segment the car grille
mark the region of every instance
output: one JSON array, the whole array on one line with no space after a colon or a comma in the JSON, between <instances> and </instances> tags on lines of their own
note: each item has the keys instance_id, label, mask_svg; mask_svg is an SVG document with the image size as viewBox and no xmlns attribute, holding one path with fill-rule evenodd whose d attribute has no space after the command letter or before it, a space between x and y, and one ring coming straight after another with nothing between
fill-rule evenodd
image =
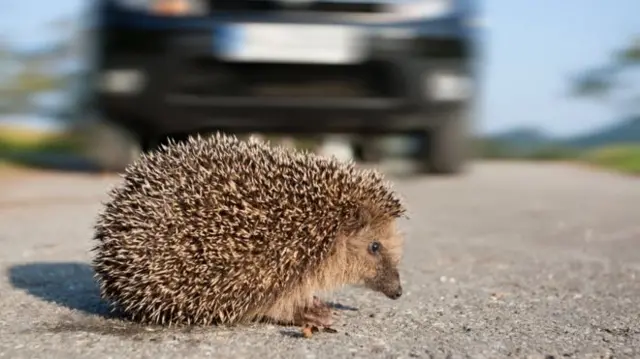
<instances>
[{"instance_id":1,"label":"car grille","mask_svg":"<svg viewBox=\"0 0 640 359\"><path fill-rule=\"evenodd\" d=\"M290 4L285 0L210 0L209 3L211 12L229 12L252 11L276 11L280 12L287 11L297 11L322 13L365 14L374 14L384 12L384 5L378 2L351 2L329 1L315 0L308 3L296 4L295 1Z\"/></svg>"},{"instance_id":2,"label":"car grille","mask_svg":"<svg viewBox=\"0 0 640 359\"><path fill-rule=\"evenodd\" d=\"M256 64L224 63L208 58L200 58L189 61L176 69L169 92L175 95L189 95L224 98L235 97L286 98L392 98L398 96L398 79L389 64L382 62L372 62L360 65L348 66L306 65Z\"/></svg>"}]
</instances>

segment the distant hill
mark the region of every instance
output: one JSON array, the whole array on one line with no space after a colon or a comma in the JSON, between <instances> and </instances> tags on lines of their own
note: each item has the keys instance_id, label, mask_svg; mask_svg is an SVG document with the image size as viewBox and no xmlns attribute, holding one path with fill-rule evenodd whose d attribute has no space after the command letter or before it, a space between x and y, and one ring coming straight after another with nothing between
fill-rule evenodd
<instances>
[{"instance_id":1,"label":"distant hill","mask_svg":"<svg viewBox=\"0 0 640 359\"><path fill-rule=\"evenodd\" d=\"M599 131L590 134L574 137L565 141L565 145L576 148L590 148L613 144L634 143L640 144L640 116L620 122Z\"/></svg>"},{"instance_id":2,"label":"distant hill","mask_svg":"<svg viewBox=\"0 0 640 359\"><path fill-rule=\"evenodd\" d=\"M526 127L512 130L497 134L484 139L504 147L508 152L524 154L532 151L536 151L541 148L550 146L554 141L552 138L539 129L531 128Z\"/></svg>"},{"instance_id":3,"label":"distant hill","mask_svg":"<svg viewBox=\"0 0 640 359\"><path fill-rule=\"evenodd\" d=\"M536 128L524 128L516 129L493 135L482 138L481 142L490 143L494 146L499 146L505 150L515 155L522 155L551 148L561 148L581 150L609 145L620 144L636 143L640 144L640 116L628 119L602 129L583 135L564 138L559 138L551 136Z\"/></svg>"}]
</instances>

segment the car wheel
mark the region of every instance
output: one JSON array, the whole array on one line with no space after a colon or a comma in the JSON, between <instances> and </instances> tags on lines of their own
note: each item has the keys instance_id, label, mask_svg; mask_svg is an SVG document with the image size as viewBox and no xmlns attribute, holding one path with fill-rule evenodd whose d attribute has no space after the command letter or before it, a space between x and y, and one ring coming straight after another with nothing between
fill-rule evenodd
<instances>
[{"instance_id":1,"label":"car wheel","mask_svg":"<svg viewBox=\"0 0 640 359\"><path fill-rule=\"evenodd\" d=\"M380 138L376 137L362 137L360 140L359 147L361 160L365 163L371 163L373 164L381 162L385 156L385 149L382 142Z\"/></svg>"},{"instance_id":2,"label":"car wheel","mask_svg":"<svg viewBox=\"0 0 640 359\"><path fill-rule=\"evenodd\" d=\"M90 161L94 163L101 171L108 172L123 172L127 166L137 159L142 154L142 145L140 140L132 133L121 126L107 120L98 119L83 126L82 133L84 140L84 151Z\"/></svg>"},{"instance_id":3,"label":"car wheel","mask_svg":"<svg viewBox=\"0 0 640 359\"><path fill-rule=\"evenodd\" d=\"M468 114L466 108L462 107L446 113L436 126L422 132L420 141L421 143L421 148L419 156L419 164L420 172L433 174L454 175L463 173L469 157L469 143L470 139L468 135Z\"/></svg>"}]
</instances>

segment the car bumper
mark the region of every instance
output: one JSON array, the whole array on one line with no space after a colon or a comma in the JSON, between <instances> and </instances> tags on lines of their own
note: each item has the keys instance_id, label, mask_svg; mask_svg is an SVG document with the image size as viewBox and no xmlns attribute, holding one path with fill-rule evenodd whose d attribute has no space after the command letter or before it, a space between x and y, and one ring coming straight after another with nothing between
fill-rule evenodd
<instances>
[{"instance_id":1,"label":"car bumper","mask_svg":"<svg viewBox=\"0 0 640 359\"><path fill-rule=\"evenodd\" d=\"M95 91L99 110L113 120L136 121L138 126L156 129L160 132L190 132L209 128L254 131L400 131L424 128L438 118L437 113L459 105L465 99L441 100L427 94L425 85L434 73L445 70L472 79L470 44L455 30L458 25L454 18L436 27L442 31L435 35L421 24L406 25L415 27L414 37L408 40L378 41L364 62L356 65L299 65L231 64L215 57L214 53L215 33L212 22L186 22L180 19L162 22L150 17L139 18L119 13L106 18L98 35L103 55L98 61ZM292 87L277 95L261 95L254 85L240 88L239 83L290 85L303 78L313 85L328 79L334 81L334 88L323 92L321 85L307 95L292 92ZM335 92L337 83L341 90L353 87L350 94Z\"/></svg>"}]
</instances>

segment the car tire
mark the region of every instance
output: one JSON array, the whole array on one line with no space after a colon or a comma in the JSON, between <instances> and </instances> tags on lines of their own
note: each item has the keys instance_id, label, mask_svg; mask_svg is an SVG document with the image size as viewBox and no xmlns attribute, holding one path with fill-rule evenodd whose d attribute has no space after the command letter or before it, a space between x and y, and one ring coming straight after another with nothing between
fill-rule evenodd
<instances>
[{"instance_id":1,"label":"car tire","mask_svg":"<svg viewBox=\"0 0 640 359\"><path fill-rule=\"evenodd\" d=\"M367 163L375 164L380 162L384 159L385 155L384 147L382 141L377 137L361 137L359 145L360 155L362 162Z\"/></svg>"},{"instance_id":2,"label":"car tire","mask_svg":"<svg viewBox=\"0 0 640 359\"><path fill-rule=\"evenodd\" d=\"M445 175L456 175L465 172L466 166L469 156L469 143L470 139L468 135L469 114L465 106L461 106L442 115L444 116L439 120L438 124L431 128L422 132L420 140L421 145L418 162L419 172L421 173Z\"/></svg>"},{"instance_id":3,"label":"car tire","mask_svg":"<svg viewBox=\"0 0 640 359\"><path fill-rule=\"evenodd\" d=\"M143 150L142 142L130 131L110 121L101 119L97 119L84 125L82 129L84 141L84 151L90 161L102 172L117 172L121 173L142 154Z\"/></svg>"}]
</instances>

